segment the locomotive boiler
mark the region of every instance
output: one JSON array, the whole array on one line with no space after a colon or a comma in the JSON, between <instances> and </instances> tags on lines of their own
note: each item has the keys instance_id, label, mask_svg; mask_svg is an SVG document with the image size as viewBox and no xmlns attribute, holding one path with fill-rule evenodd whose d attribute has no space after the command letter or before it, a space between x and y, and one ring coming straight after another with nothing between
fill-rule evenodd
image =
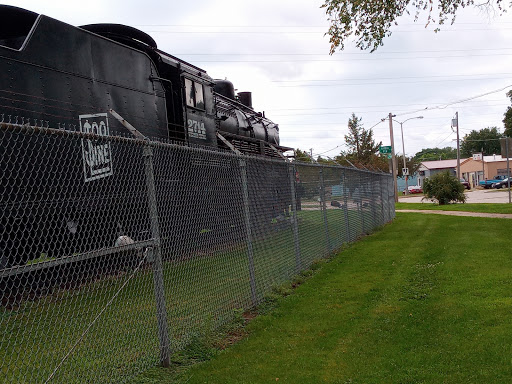
<instances>
[{"instance_id":1,"label":"locomotive boiler","mask_svg":"<svg viewBox=\"0 0 512 384\"><path fill-rule=\"evenodd\" d=\"M116 24L94 24L75 27L49 17L16 7L0 5L0 120L6 127L28 126L109 137L130 137L126 121L142 136L150 140L239 152L245 154L283 159L283 152L292 149L279 144L279 126L252 108L250 92L235 93L233 84L226 80L213 80L205 70L160 50L149 35L132 27ZM11 131L0 136L0 165L5 169L15 163L21 174L3 172L0 189L0 270L25 265L42 256L56 258L89 251L94 248L112 247L120 239L144 240L150 225L148 220L135 220L145 188L143 179L127 182L132 164L129 156L123 156L124 162L120 167L120 154L128 150L123 142L77 140L75 144L59 148L59 136L23 137L23 148L11 148L19 132ZM279 195L280 202L272 212L258 217L265 223L281 213L289 203L285 198L289 182L269 173L263 182L268 184L267 193ZM173 230L174 222L163 219L169 239L172 233L193 237L202 227L191 219L183 219L178 232ZM186 172L170 159L169 165L183 190L194 173L192 164ZM203 204L214 204L220 197L197 192L197 196L187 197ZM187 202L168 198L165 203L183 207ZM222 180L212 180L218 194L222 189ZM64 166L56 160L52 148L57 148ZM78 186L72 189L55 188L57 184ZM114 191L107 199L105 191Z\"/></svg>"}]
</instances>

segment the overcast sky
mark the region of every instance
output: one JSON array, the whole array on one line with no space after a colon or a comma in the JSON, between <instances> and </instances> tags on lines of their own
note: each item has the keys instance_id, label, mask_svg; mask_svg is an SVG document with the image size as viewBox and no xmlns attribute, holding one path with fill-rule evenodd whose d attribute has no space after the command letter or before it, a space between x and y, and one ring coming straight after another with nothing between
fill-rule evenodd
<instances>
[{"instance_id":1,"label":"overcast sky","mask_svg":"<svg viewBox=\"0 0 512 384\"><path fill-rule=\"evenodd\" d=\"M426 28L424 20L414 23L413 16L404 16L376 53L362 52L349 43L345 51L329 56L328 38L324 34L328 28L328 22L319 0L246 0L236 2L232 0L160 1L121 1L91 0L78 2L70 1L17 0L4 2L52 17L76 26L104 22L125 24L148 32L156 41L159 48L206 70L211 77L231 80L239 91L252 91L253 107L280 125L281 144L333 157L346 148L344 142L348 120L352 112L362 119L365 128L373 128L376 140L390 145L389 122L379 122L391 112L399 122L422 115L423 119L412 119L403 124L406 155L413 155L423 148L457 146L450 121L458 111L461 137L473 130L495 126L503 132L503 115L510 101L505 95L512 83L512 12L501 17L472 8L461 10L454 26L444 26L441 32L435 34L433 25ZM396 153L402 153L400 124L394 123Z\"/></svg>"}]
</instances>

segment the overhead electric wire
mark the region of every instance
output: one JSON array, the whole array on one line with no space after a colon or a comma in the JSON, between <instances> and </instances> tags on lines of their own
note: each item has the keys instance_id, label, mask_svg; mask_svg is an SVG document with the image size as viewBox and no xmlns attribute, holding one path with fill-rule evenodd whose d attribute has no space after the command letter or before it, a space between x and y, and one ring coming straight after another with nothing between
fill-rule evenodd
<instances>
[{"instance_id":1,"label":"overhead electric wire","mask_svg":"<svg viewBox=\"0 0 512 384\"><path fill-rule=\"evenodd\" d=\"M175 31L165 30L145 30L146 33L155 33L178 34L232 34L236 35L243 34L325 34L329 27L319 27L323 29L317 31L313 30L309 31L299 30L291 30L269 31L258 30L248 31L246 26L244 30L228 31L218 31L212 30L196 31L187 31L179 30ZM443 29L442 32L478 32L485 31L512 30L512 28L472 28L462 29L454 28L452 29ZM426 32L431 33L435 31L428 29L417 29L413 30L392 30L391 33L409 33ZM305 27L293 27L302 29ZM197 26L193 28L199 28L202 26ZM222 28L220 25L218 28Z\"/></svg>"},{"instance_id":2,"label":"overhead electric wire","mask_svg":"<svg viewBox=\"0 0 512 384\"><path fill-rule=\"evenodd\" d=\"M511 46L504 48L478 48L466 49L444 50L425 50L403 51L377 52L372 53L362 52L344 52L341 54L336 54L333 56L344 55L342 56L353 55L362 55L371 57L392 54L404 54L429 53L441 53L464 52L487 51L499 51L512 50ZM311 53L259 53L254 51L249 53L240 52L234 53L199 53L195 52L187 53L175 53L176 56L327 56L327 52Z\"/></svg>"},{"instance_id":3,"label":"overhead electric wire","mask_svg":"<svg viewBox=\"0 0 512 384\"><path fill-rule=\"evenodd\" d=\"M320 28L329 27L329 25L262 25L236 25L214 24L209 25L203 24L138 24L133 27L174 27L178 28L185 27L193 27L216 28ZM489 23L481 22L457 22L457 25L490 25ZM422 25L420 21L413 23L406 23L400 24L403 26L411 26ZM494 25L508 24L512 24L512 22L501 21L491 23Z\"/></svg>"},{"instance_id":4,"label":"overhead electric wire","mask_svg":"<svg viewBox=\"0 0 512 384\"><path fill-rule=\"evenodd\" d=\"M413 111L405 113L401 113L401 114L396 116L403 116L416 113L433 110L438 110L445 109L449 106L466 102L492 94L504 91L508 88L512 87L512 84L501 88L478 95L463 99L451 102L445 104L441 104L433 107L427 107Z\"/></svg>"},{"instance_id":5,"label":"overhead electric wire","mask_svg":"<svg viewBox=\"0 0 512 384\"><path fill-rule=\"evenodd\" d=\"M272 118L279 117L284 117L307 116L318 116L341 115L345 115L349 112L321 112L319 113L302 113L282 114L278 113L272 114ZM500 106L506 107L506 105L497 104L499 105L494 105L472 106L463 106L459 108L470 108L474 109L481 108L498 107L502 107ZM355 109L349 111L356 113L354 114L368 113L368 110L364 111L358 111ZM495 113L488 113L486 114L478 114L478 116L495 116ZM379 111L373 110L369 112L376 113L386 113L386 111L384 110ZM397 111L398 114L401 111Z\"/></svg>"},{"instance_id":6,"label":"overhead electric wire","mask_svg":"<svg viewBox=\"0 0 512 384\"><path fill-rule=\"evenodd\" d=\"M463 81L477 81L500 80L509 80L509 78L469 78L465 79L454 79L432 80L401 81L374 82L362 83L350 83L324 84L312 84L290 85L278 85L279 88L293 88L316 87L335 87L356 86L379 85L394 85L407 84L430 83L460 82ZM347 81L351 81L349 78Z\"/></svg>"},{"instance_id":7,"label":"overhead electric wire","mask_svg":"<svg viewBox=\"0 0 512 384\"><path fill-rule=\"evenodd\" d=\"M379 57L375 56L367 58L342 58L318 59L296 60L224 60L196 60L195 63L287 63L291 62L295 63L302 62L338 62L361 61L395 60L401 60L408 59L406 60L429 59L445 59L473 57L505 56L512 56L512 53L494 54L485 53L487 54L448 55L450 56L416 56L394 57Z\"/></svg>"},{"instance_id":8,"label":"overhead electric wire","mask_svg":"<svg viewBox=\"0 0 512 384\"><path fill-rule=\"evenodd\" d=\"M387 107L386 108L400 107L413 106L418 106L422 104L416 103L414 104L391 104L369 105L352 106L334 107L329 107L307 108L286 108L266 109L266 111L283 111L288 110L292 111L299 110L326 110L349 109L372 108L376 107L381 108ZM500 100L486 100L492 102L502 101Z\"/></svg>"},{"instance_id":9,"label":"overhead electric wire","mask_svg":"<svg viewBox=\"0 0 512 384\"><path fill-rule=\"evenodd\" d=\"M512 74L512 72L505 72L507 73L467 74L451 74L441 75L419 76L409 76L387 77L358 78L336 79L318 79L296 80L272 80L269 82L276 83L301 82L328 82L353 81L362 81L385 80L414 79L446 78L461 77L491 76L503 75L507 76Z\"/></svg>"}]
</instances>

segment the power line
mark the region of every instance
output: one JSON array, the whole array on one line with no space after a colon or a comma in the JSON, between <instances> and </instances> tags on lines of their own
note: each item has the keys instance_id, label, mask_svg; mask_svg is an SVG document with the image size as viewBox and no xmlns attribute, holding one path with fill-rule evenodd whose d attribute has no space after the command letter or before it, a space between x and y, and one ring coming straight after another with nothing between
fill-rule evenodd
<instances>
[{"instance_id":1,"label":"power line","mask_svg":"<svg viewBox=\"0 0 512 384\"><path fill-rule=\"evenodd\" d=\"M272 114L272 117L283 117L306 116L322 116L339 115L343 115L351 113L352 111L356 114L369 113L367 112L376 113L385 113L385 110L377 110L367 111L369 110L362 111L358 111L355 109L348 112L330 112L308 113L302 113L282 114L278 113L276 114ZM506 105L497 104L499 105L484 105L479 107L477 106L463 106L459 108L470 108L474 109L479 108L485 108L497 106L501 106L505 107ZM496 113L488 113L486 114L478 114L478 116L496 116ZM435 117L432 119L439 119L443 117ZM396 111L399 112L401 111Z\"/></svg>"},{"instance_id":2,"label":"power line","mask_svg":"<svg viewBox=\"0 0 512 384\"><path fill-rule=\"evenodd\" d=\"M403 57L379 57L375 56L368 58L344 58L316 59L294 60L228 60L197 60L196 63L284 63L317 62L339 62L362 61L396 60L401 60L405 59L409 60L426 59L452 59L472 57L506 56L511 56L512 53L494 54L487 53L485 54L478 54L440 56L417 56L409 57L411 56Z\"/></svg>"},{"instance_id":3,"label":"power line","mask_svg":"<svg viewBox=\"0 0 512 384\"><path fill-rule=\"evenodd\" d=\"M302 27L297 27L302 29L300 30L292 30L266 31L262 30L248 31L246 26L243 30L227 31L206 30L200 31L197 30L193 31L187 31L179 30L175 31L165 30L145 30L146 33L182 34L231 34L235 35L246 34L299 34L325 34L328 29L326 25L325 29L319 30L304 31ZM475 28L457 29L445 29L441 32L475 32L488 31L493 32L507 30L512 30L512 28ZM413 30L394 30L390 33L411 33L426 32L431 33L435 31L427 29L415 29ZM201 26L197 26L194 28L198 28Z\"/></svg>"},{"instance_id":4,"label":"power line","mask_svg":"<svg viewBox=\"0 0 512 384\"><path fill-rule=\"evenodd\" d=\"M512 50L512 48L507 47L503 48L483 48L440 50L425 50L403 51L376 52L372 53L362 52L343 52L343 56L359 55L360 56L367 56L371 57L384 55L399 54L433 53L469 52L482 51L499 51ZM176 56L327 56L326 52L314 53L259 53L255 52L247 53L242 52L234 53L200 53L195 52L191 53L175 53ZM336 53L333 57L337 57Z\"/></svg>"},{"instance_id":5,"label":"power line","mask_svg":"<svg viewBox=\"0 0 512 384\"><path fill-rule=\"evenodd\" d=\"M483 94L478 95L464 99L459 100L455 101L445 104L432 107L425 107L424 109L420 109L418 110L405 113L396 116L402 116L416 113L428 110L445 109L449 106L462 103L479 98L492 94L504 91L508 88L512 87L512 85L508 85L504 87L499 89L487 92Z\"/></svg>"},{"instance_id":6,"label":"power line","mask_svg":"<svg viewBox=\"0 0 512 384\"><path fill-rule=\"evenodd\" d=\"M482 74L452 74L442 75L420 76L411 76L389 77L378 77L368 78L328 79L320 79L298 80L271 80L271 82L276 83L301 82L337 82L350 80L355 81L362 81L385 80L410 79L419 79L442 78L465 77L487 76L494 75L492 76L503 75L507 76L512 75L512 71L511 73L496 73L488 74L490 73Z\"/></svg>"},{"instance_id":7,"label":"power line","mask_svg":"<svg viewBox=\"0 0 512 384\"><path fill-rule=\"evenodd\" d=\"M329 27L329 25L262 25L236 25L214 24L207 25L203 24L138 24L133 27L174 27L178 28L185 27L193 27L200 28L198 27L209 28L322 28ZM489 25L489 23L481 22L457 22L456 25ZM497 22L493 22L492 25L505 25L512 24L512 22L501 21ZM403 23L402 26L412 26L421 25L421 23Z\"/></svg>"},{"instance_id":8,"label":"power line","mask_svg":"<svg viewBox=\"0 0 512 384\"><path fill-rule=\"evenodd\" d=\"M422 104L394 104L388 105L390 104L371 105L353 106L333 107L329 107L307 108L290 108L270 109L266 109L266 111L286 111L291 110L289 111L299 110L297 111L306 110L327 110L350 109L373 108L377 107L379 108L383 107L389 108L409 106L416 106ZM500 101L502 100L486 100L489 102L493 102Z\"/></svg>"},{"instance_id":9,"label":"power line","mask_svg":"<svg viewBox=\"0 0 512 384\"><path fill-rule=\"evenodd\" d=\"M465 79L455 79L433 80L400 81L377 82L359 83L349 83L327 84L313 84L291 85L281 85L277 87L284 88L294 88L317 87L330 87L353 86L381 85L393 85L406 84L429 83L442 83L449 82L472 81L500 80L508 80L508 78L469 78Z\"/></svg>"}]
</instances>

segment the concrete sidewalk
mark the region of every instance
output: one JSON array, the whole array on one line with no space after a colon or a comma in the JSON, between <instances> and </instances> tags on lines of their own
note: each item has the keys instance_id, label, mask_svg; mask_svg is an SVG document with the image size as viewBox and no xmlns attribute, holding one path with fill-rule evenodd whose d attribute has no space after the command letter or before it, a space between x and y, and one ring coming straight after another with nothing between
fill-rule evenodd
<instances>
[{"instance_id":1,"label":"concrete sidewalk","mask_svg":"<svg viewBox=\"0 0 512 384\"><path fill-rule=\"evenodd\" d=\"M487 213L476 212L456 211L431 210L409 210L396 210L396 212L412 213L433 214L449 215L456 216L482 217L493 218L497 218L512 219L512 214Z\"/></svg>"}]
</instances>

